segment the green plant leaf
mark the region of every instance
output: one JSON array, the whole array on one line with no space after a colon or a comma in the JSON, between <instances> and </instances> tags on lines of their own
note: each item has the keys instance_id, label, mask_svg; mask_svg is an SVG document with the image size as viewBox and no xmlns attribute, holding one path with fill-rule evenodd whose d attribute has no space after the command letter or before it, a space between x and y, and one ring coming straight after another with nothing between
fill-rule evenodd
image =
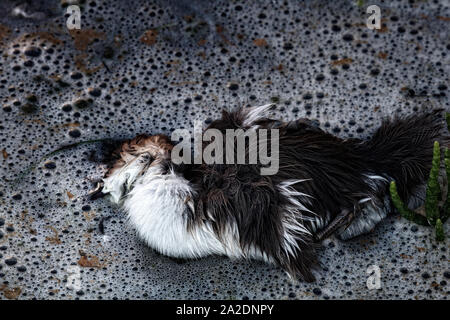
<instances>
[{"instance_id":1,"label":"green plant leaf","mask_svg":"<svg viewBox=\"0 0 450 320\"><path fill-rule=\"evenodd\" d=\"M402 217L413 222L420 225L424 225L424 226L428 225L428 220L423 216L416 213L408 208L403 202L398 194L395 181L391 181L390 186L390 192L392 200L393 203L396 208Z\"/></svg>"},{"instance_id":2,"label":"green plant leaf","mask_svg":"<svg viewBox=\"0 0 450 320\"><path fill-rule=\"evenodd\" d=\"M442 221L438 218L436 221L436 227L435 225L436 235L436 240L439 241L444 241L445 237L445 235Z\"/></svg>"},{"instance_id":3,"label":"green plant leaf","mask_svg":"<svg viewBox=\"0 0 450 320\"><path fill-rule=\"evenodd\" d=\"M443 209L443 216L441 217L441 221L444 222L447 220L450 215L450 150L447 148L445 148L445 156L444 161L446 170L447 182L447 196ZM447 113L447 115L450 115L450 113Z\"/></svg>"},{"instance_id":4,"label":"green plant leaf","mask_svg":"<svg viewBox=\"0 0 450 320\"><path fill-rule=\"evenodd\" d=\"M427 184L425 204L425 209L428 222L432 225L436 225L436 220L440 217L438 205L438 202L441 196L440 186L439 185L438 178L440 166L440 149L439 142L435 141L434 143L433 154L432 167L430 173L429 179Z\"/></svg>"}]
</instances>

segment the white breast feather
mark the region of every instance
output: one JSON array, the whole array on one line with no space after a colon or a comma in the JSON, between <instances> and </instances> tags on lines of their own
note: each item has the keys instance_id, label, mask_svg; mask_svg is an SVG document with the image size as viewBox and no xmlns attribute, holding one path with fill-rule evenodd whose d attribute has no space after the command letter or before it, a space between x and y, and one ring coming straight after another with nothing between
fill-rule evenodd
<instances>
[{"instance_id":1,"label":"white breast feather","mask_svg":"<svg viewBox=\"0 0 450 320\"><path fill-rule=\"evenodd\" d=\"M225 255L231 258L246 258L261 259L272 263L272 259L252 246L242 249L239 243L239 235L236 224L231 221L224 231L220 241L208 222L201 223L189 231L187 227L187 210L195 210L194 200L195 196L195 191L189 182L181 176L172 171L163 172L159 165L147 167L148 162L138 158L123 167L104 180L104 193L109 193L112 201L123 206L127 214L129 222L146 244L165 255L182 258L198 258L213 254Z\"/></svg>"},{"instance_id":2,"label":"white breast feather","mask_svg":"<svg viewBox=\"0 0 450 320\"><path fill-rule=\"evenodd\" d=\"M151 167L142 177L137 180L133 189L127 196L124 202L124 206L131 224L137 231L139 235L149 246L166 255L183 258L197 258L212 254L224 254L224 247L206 224L201 228L194 228L190 233L187 229L186 209L193 208L194 191L187 180L173 172L161 174L159 167Z\"/></svg>"}]
</instances>

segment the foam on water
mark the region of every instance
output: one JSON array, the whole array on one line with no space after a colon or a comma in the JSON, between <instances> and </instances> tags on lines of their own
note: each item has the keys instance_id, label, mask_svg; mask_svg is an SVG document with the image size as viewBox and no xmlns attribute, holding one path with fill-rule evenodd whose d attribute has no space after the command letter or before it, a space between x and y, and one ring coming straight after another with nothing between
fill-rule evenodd
<instances>
[{"instance_id":1,"label":"foam on water","mask_svg":"<svg viewBox=\"0 0 450 320\"><path fill-rule=\"evenodd\" d=\"M96 163L89 160L99 147L95 144L84 144L38 162L41 157L63 145L102 138L130 138L139 133L169 133L176 128L191 128L194 120L209 122L219 116L222 109L277 102L273 115L285 119L304 117L318 120L322 128L344 137L368 137L385 117L397 114L412 114L423 109L442 108L450 111L448 95L450 67L450 8L447 1L372 1L381 7L382 29L377 31L366 28L367 13L353 1L194 1L190 0L154 1L33 1L32 5L8 0L0 3L0 97L2 108L0 112L0 298L81 299L215 298L232 299L423 298L446 299L449 291L448 243L436 243L432 229L418 226L397 217L390 218L369 235L345 243L332 238L326 241L320 255L322 269L317 271L316 284L292 283L280 269L258 262L232 261L218 256L194 261L174 260L156 253L139 241L119 210L104 200L88 202L84 196L102 172ZM81 6L81 32L67 31L65 7L73 3ZM368 290L366 270L372 264L381 268L381 290Z\"/></svg>"}]
</instances>

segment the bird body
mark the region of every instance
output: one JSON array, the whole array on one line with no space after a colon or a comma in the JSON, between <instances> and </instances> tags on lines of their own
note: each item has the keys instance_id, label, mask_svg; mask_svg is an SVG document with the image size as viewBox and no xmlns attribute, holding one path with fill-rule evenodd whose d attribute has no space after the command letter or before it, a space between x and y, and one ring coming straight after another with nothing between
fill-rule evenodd
<instances>
[{"instance_id":1,"label":"bird body","mask_svg":"<svg viewBox=\"0 0 450 320\"><path fill-rule=\"evenodd\" d=\"M256 130L277 130L277 143L278 171L271 175L263 175L260 170L266 166L260 161L250 164L220 162L195 164L175 164L170 157L175 143L163 135L148 136L143 135L122 143L113 156L110 168L103 180L102 194L110 196L111 201L122 206L136 232L149 246L166 255L179 258L198 258L213 254L225 255L234 258L258 259L281 266L291 277L310 281L315 280L311 270L317 264L316 249L323 238L333 233L345 240L369 232L393 210L389 194L389 184L393 179L398 183L400 196L412 207L417 207L423 201L426 180L431 166L433 143L438 140L443 146L450 146L441 111L437 111L385 121L369 140L342 139L321 130L314 122L304 119L287 122L270 119L265 116L270 106L223 111L221 119L213 121L207 129L215 129L224 134L231 129ZM213 142L204 140L202 148L206 148ZM244 152L249 153L252 147L247 145ZM269 135L267 140L273 139L275 135ZM269 152L276 150L271 146Z\"/></svg>"}]
</instances>

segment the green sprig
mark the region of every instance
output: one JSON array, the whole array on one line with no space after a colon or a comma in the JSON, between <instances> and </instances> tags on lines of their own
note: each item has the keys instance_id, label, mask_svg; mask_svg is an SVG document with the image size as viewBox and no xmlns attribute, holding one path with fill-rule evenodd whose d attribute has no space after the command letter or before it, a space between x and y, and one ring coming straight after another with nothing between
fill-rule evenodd
<instances>
[{"instance_id":1,"label":"green sprig","mask_svg":"<svg viewBox=\"0 0 450 320\"><path fill-rule=\"evenodd\" d=\"M423 225L428 225L428 221L425 217L421 215L416 213L408 208L401 199L397 191L396 185L395 181L391 181L390 186L390 192L393 203L396 208L402 217L403 217L408 220L415 222L416 224Z\"/></svg>"},{"instance_id":2,"label":"green sprig","mask_svg":"<svg viewBox=\"0 0 450 320\"><path fill-rule=\"evenodd\" d=\"M445 200L442 194L438 179L440 170L441 158L440 160L441 155L439 142L435 140L433 148L433 155L432 166L427 184L425 204L425 210L426 218L423 216L408 208L401 199L398 193L395 181L391 181L390 186L390 193L393 204L400 214L403 217L418 224L427 226L428 225L434 226L437 241L445 241L445 234L443 225L450 215L450 152L448 148L445 147L444 160L447 182L447 194ZM447 121L450 129L450 113L447 113ZM446 203L441 203L443 199Z\"/></svg>"},{"instance_id":3,"label":"green sprig","mask_svg":"<svg viewBox=\"0 0 450 320\"><path fill-rule=\"evenodd\" d=\"M439 214L438 202L441 195L440 187L438 180L440 165L440 149L439 142L435 141L434 143L433 154L432 167L430 171L430 175L428 180L426 192L425 209L426 215L429 223L434 226L436 222L440 215Z\"/></svg>"},{"instance_id":4,"label":"green sprig","mask_svg":"<svg viewBox=\"0 0 450 320\"><path fill-rule=\"evenodd\" d=\"M443 207L443 215L442 222L445 222L450 215L450 150L447 148L445 148L445 154L444 161L446 170L447 184L447 197L445 203Z\"/></svg>"},{"instance_id":5,"label":"green sprig","mask_svg":"<svg viewBox=\"0 0 450 320\"><path fill-rule=\"evenodd\" d=\"M445 235L442 220L438 218L436 221L435 229L436 233L436 240L439 241L444 241L445 237Z\"/></svg>"}]
</instances>

